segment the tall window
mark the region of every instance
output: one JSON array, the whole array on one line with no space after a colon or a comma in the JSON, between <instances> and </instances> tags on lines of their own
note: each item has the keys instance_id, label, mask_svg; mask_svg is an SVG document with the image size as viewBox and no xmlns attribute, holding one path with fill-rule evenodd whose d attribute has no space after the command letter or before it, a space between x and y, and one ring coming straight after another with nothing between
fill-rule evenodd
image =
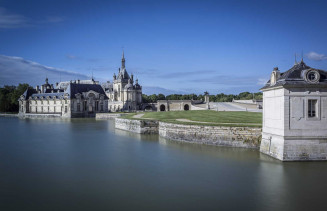
<instances>
[{"instance_id":1,"label":"tall window","mask_svg":"<svg viewBox=\"0 0 327 211\"><path fill-rule=\"evenodd\" d=\"M84 106L84 111L86 111L87 107L87 101L84 101L84 105L83 108Z\"/></svg>"},{"instance_id":2,"label":"tall window","mask_svg":"<svg viewBox=\"0 0 327 211\"><path fill-rule=\"evenodd\" d=\"M99 103L97 100L95 103L95 110L98 111L98 107Z\"/></svg>"},{"instance_id":3,"label":"tall window","mask_svg":"<svg viewBox=\"0 0 327 211\"><path fill-rule=\"evenodd\" d=\"M308 100L308 117L316 117L317 115L317 111L316 113L317 109L317 100Z\"/></svg>"}]
</instances>

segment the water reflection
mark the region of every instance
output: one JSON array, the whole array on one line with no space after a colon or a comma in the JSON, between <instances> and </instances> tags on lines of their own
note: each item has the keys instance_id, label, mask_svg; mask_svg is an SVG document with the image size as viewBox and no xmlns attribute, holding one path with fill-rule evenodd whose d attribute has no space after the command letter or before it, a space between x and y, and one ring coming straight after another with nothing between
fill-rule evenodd
<instances>
[{"instance_id":1,"label":"water reflection","mask_svg":"<svg viewBox=\"0 0 327 211\"><path fill-rule=\"evenodd\" d=\"M283 163L251 149L211 146L172 141L153 135L142 135L114 129L114 121L87 119L30 119L0 118L0 132L2 136L0 142L0 210L126 210L130 209L145 210L279 210L326 208L324 200L327 190L325 179L327 175L327 166L325 162L298 163L300 162Z\"/></svg>"}]
</instances>

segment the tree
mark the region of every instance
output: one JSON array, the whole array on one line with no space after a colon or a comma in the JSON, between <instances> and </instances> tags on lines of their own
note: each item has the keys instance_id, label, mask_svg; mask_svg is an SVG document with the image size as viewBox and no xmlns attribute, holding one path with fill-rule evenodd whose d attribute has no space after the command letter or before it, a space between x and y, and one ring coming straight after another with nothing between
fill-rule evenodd
<instances>
[{"instance_id":1,"label":"tree","mask_svg":"<svg viewBox=\"0 0 327 211\"><path fill-rule=\"evenodd\" d=\"M166 99L165 95L161 94L158 94L157 99L160 100L165 100Z\"/></svg>"},{"instance_id":2,"label":"tree","mask_svg":"<svg viewBox=\"0 0 327 211\"><path fill-rule=\"evenodd\" d=\"M0 88L0 112L18 112L19 108L18 98L29 88L32 88L27 84L20 84L16 87L17 86L10 86L6 85L2 88Z\"/></svg>"}]
</instances>

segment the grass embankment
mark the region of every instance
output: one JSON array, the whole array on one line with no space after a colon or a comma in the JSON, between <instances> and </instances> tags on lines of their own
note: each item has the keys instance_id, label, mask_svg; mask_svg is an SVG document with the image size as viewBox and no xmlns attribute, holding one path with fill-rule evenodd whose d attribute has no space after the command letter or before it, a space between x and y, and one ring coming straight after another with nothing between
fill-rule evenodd
<instances>
[{"instance_id":1,"label":"grass embankment","mask_svg":"<svg viewBox=\"0 0 327 211\"><path fill-rule=\"evenodd\" d=\"M140 118L133 118L136 114L130 114L123 117L129 119L153 119L165 122L182 124L193 125L200 125L219 126L242 127L262 127L262 113L252 112L242 112L244 111L236 112L226 112L222 111L220 112L209 110L204 110L202 111L180 111L158 112L151 112L137 113L140 114L145 114ZM189 121L182 121L187 120Z\"/></svg>"}]
</instances>

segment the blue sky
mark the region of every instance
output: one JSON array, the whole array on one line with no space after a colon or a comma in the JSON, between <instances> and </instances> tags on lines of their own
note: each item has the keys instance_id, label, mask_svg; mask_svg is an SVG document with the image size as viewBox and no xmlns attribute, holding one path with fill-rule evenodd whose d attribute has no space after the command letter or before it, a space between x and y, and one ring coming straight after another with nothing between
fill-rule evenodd
<instances>
[{"instance_id":1,"label":"blue sky","mask_svg":"<svg viewBox=\"0 0 327 211\"><path fill-rule=\"evenodd\" d=\"M269 77L273 67L277 66L284 72L294 64L294 54L297 53L299 61L303 50L305 63L310 66L327 70L327 12L327 4L323 1L262 1L162 1L158 0L148 1L50 1L31 1L0 0L0 85L26 82L33 85L42 83L47 74L51 83L61 80L84 79L94 75L96 79L102 81L110 80L120 65L122 46L125 50L127 72L135 75L148 94L161 92L202 93L207 90L212 94L221 93L237 93L245 91L256 92Z\"/></svg>"}]
</instances>

